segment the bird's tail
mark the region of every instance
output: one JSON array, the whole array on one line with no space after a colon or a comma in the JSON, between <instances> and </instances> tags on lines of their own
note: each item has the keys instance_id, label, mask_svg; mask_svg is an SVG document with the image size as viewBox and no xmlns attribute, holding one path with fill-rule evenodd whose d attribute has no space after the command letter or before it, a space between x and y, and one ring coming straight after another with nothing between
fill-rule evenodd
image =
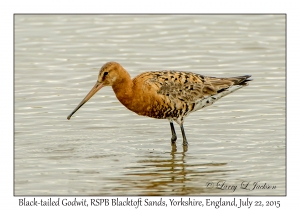
<instances>
[{"instance_id":1,"label":"bird's tail","mask_svg":"<svg viewBox=\"0 0 300 210\"><path fill-rule=\"evenodd\" d=\"M229 78L211 78L211 84L213 84L216 89L216 94L210 95L211 96L206 96L196 102L195 111L197 110L211 105L218 100L227 95L239 89L248 85L248 82L252 80L253 79L248 79L252 76L250 75L244 75L246 76L241 76Z\"/></svg>"},{"instance_id":2,"label":"bird's tail","mask_svg":"<svg viewBox=\"0 0 300 210\"><path fill-rule=\"evenodd\" d=\"M252 79L248 79L252 76L250 75L243 75L245 76L241 76L229 78L228 79L234 82L234 85L244 85L244 86L248 85L248 82L251 81L252 81Z\"/></svg>"}]
</instances>

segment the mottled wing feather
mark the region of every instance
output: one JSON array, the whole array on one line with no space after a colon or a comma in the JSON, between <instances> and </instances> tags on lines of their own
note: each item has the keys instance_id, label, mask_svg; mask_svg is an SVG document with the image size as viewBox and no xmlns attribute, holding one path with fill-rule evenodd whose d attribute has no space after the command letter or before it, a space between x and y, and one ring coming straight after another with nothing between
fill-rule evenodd
<instances>
[{"instance_id":1,"label":"mottled wing feather","mask_svg":"<svg viewBox=\"0 0 300 210\"><path fill-rule=\"evenodd\" d=\"M190 72L163 71L158 71L156 72L148 72L138 76L140 77L144 77L145 85L155 89L157 93L163 97L168 97L171 101L180 100L186 103L192 103L207 96L215 95L219 91L227 88L241 81L241 78L224 78L206 77L202 75Z\"/></svg>"},{"instance_id":2,"label":"mottled wing feather","mask_svg":"<svg viewBox=\"0 0 300 210\"><path fill-rule=\"evenodd\" d=\"M177 123L181 124L187 115L192 112L213 104L215 101L236 90L247 84L249 76L248 75L239 77L225 78L207 77L199 74L188 72L164 71L158 71L154 72L147 72L139 75L133 79L133 83L139 87L141 91L147 95L143 100L150 100L152 104L151 107L144 107L140 110L146 110L139 113L139 114L157 118L166 119L166 118L175 120ZM143 81L143 83L139 83L139 81Z\"/></svg>"}]
</instances>

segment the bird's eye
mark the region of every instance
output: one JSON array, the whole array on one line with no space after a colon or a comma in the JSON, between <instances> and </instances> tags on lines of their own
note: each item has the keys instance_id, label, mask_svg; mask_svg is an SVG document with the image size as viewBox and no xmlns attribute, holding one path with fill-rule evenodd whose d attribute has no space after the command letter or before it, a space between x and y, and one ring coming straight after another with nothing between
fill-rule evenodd
<instances>
[{"instance_id":1,"label":"bird's eye","mask_svg":"<svg viewBox=\"0 0 300 210\"><path fill-rule=\"evenodd\" d=\"M104 76L108 75L108 72L104 72L103 76L104 74Z\"/></svg>"}]
</instances>

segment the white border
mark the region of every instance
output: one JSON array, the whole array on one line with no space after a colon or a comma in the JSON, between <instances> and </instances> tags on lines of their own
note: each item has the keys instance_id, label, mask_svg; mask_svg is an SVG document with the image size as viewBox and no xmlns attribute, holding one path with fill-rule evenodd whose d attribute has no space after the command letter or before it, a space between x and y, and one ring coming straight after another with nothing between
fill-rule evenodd
<instances>
[{"instance_id":1,"label":"white border","mask_svg":"<svg viewBox=\"0 0 300 210\"><path fill-rule=\"evenodd\" d=\"M281 200L281 209L286 209L290 207L298 206L298 200L297 191L299 172L298 161L299 157L298 144L299 140L296 133L299 128L298 117L299 113L298 92L300 88L298 87L300 75L299 60L299 42L300 38L299 31L299 12L295 9L299 7L296 1L272 1L268 0L262 1L244 1L236 0L226 1L222 0L200 1L201 0L169 1L156 0L148 1L129 0L125 1L119 0L100 1L94 0L77 2L57 0L47 1L28 0L24 1L19 0L17 1L6 1L1 3L1 39L1 89L0 87L2 102L0 111L1 121L1 164L2 168L1 173L1 196L0 207L9 207L0 209L7 209L18 208L18 197L13 197L13 95L13 14L16 13L174 13L279 13L287 13L287 29L288 69L287 73L288 89L288 133L287 137L288 155L287 173L288 177L287 186L287 197L277 197L276 200ZM259 197L256 199L265 200L269 200L273 197ZM252 200L256 197L250 197Z\"/></svg>"}]
</instances>

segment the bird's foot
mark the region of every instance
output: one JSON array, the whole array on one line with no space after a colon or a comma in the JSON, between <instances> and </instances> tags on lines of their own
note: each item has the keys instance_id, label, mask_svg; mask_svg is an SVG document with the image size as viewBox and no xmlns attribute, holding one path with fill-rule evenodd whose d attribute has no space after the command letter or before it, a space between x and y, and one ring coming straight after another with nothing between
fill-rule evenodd
<instances>
[{"instance_id":1,"label":"bird's foot","mask_svg":"<svg viewBox=\"0 0 300 210\"><path fill-rule=\"evenodd\" d=\"M183 152L187 152L188 150L188 145L183 145Z\"/></svg>"},{"instance_id":2,"label":"bird's foot","mask_svg":"<svg viewBox=\"0 0 300 210\"><path fill-rule=\"evenodd\" d=\"M183 146L188 146L188 143L186 139L184 139L183 142Z\"/></svg>"},{"instance_id":3,"label":"bird's foot","mask_svg":"<svg viewBox=\"0 0 300 210\"><path fill-rule=\"evenodd\" d=\"M177 152L177 147L175 142L173 143L172 141L171 146L172 148L171 153L175 154L173 153Z\"/></svg>"},{"instance_id":4,"label":"bird's foot","mask_svg":"<svg viewBox=\"0 0 300 210\"><path fill-rule=\"evenodd\" d=\"M174 143L176 142L177 138L177 136L176 135L172 135L171 142Z\"/></svg>"}]
</instances>

